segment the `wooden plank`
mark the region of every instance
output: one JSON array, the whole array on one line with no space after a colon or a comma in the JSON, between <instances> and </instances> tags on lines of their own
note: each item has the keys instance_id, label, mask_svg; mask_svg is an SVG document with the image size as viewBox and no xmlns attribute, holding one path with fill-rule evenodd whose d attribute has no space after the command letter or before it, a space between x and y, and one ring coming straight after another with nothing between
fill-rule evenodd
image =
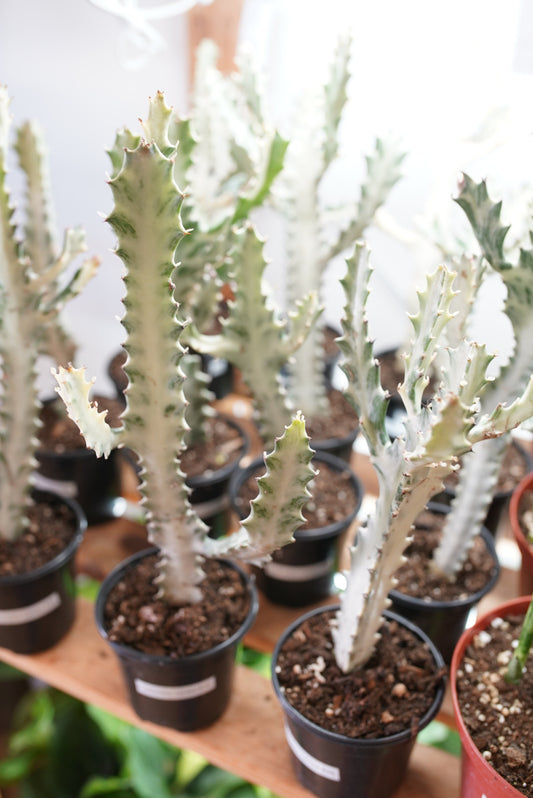
<instances>
[{"instance_id":1,"label":"wooden plank","mask_svg":"<svg viewBox=\"0 0 533 798\"><path fill-rule=\"evenodd\" d=\"M219 722L210 728L193 733L182 733L139 720L129 705L118 662L110 649L98 633L93 618L93 605L80 598L76 621L70 633L53 649L31 657L16 654L0 647L0 659L83 701L91 703L177 746L198 752L214 764L287 798L310 798L310 793L295 783L283 730L282 714L269 680L244 667L237 667L234 693L228 709ZM458 794L458 760L440 751L422 746L416 746L405 782L396 794L397 798L447 798ZM440 778L433 777L437 771Z\"/></svg>"}]
</instances>

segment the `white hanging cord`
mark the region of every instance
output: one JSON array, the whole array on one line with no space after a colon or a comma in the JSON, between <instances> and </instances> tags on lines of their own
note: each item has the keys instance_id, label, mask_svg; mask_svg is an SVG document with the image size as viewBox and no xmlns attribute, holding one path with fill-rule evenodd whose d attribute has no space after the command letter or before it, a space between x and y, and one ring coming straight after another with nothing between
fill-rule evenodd
<instances>
[{"instance_id":1,"label":"white hanging cord","mask_svg":"<svg viewBox=\"0 0 533 798\"><path fill-rule=\"evenodd\" d=\"M121 19L128 25L122 35L120 44L124 66L131 69L141 68L150 58L160 52L166 47L166 42L149 20L160 20L185 13L197 5L209 5L214 0L175 0L151 7L139 7L138 0L88 0L92 5Z\"/></svg>"}]
</instances>

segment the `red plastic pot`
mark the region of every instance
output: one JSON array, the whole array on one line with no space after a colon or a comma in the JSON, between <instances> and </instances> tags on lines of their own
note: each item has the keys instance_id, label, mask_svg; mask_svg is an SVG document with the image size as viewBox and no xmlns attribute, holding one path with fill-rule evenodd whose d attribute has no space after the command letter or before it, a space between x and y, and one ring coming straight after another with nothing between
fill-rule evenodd
<instances>
[{"instance_id":1,"label":"red plastic pot","mask_svg":"<svg viewBox=\"0 0 533 798\"><path fill-rule=\"evenodd\" d=\"M531 600L531 596L524 596L501 604L484 615L471 627L464 632L457 645L453 656L450 668L450 682L453 704L457 727L461 739L462 749L461 798L518 798L524 795L505 780L483 757L478 749L474 744L463 721L456 690L456 676L467 648L475 635L487 627L495 617L503 617L510 614L525 613Z\"/></svg>"},{"instance_id":2,"label":"red plastic pot","mask_svg":"<svg viewBox=\"0 0 533 798\"><path fill-rule=\"evenodd\" d=\"M510 521L513 534L520 551L522 561L520 575L520 592L525 595L533 593L533 547L522 530L519 520L519 513L521 500L526 493L533 490L533 473L526 475L516 488L511 497L509 508Z\"/></svg>"}]
</instances>

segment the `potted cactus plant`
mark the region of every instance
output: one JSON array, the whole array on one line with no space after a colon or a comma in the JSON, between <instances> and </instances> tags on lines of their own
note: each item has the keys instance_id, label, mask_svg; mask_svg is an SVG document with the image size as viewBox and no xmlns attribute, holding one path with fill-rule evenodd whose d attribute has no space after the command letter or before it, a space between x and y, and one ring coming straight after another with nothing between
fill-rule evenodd
<instances>
[{"instance_id":1,"label":"potted cactus plant","mask_svg":"<svg viewBox=\"0 0 533 798\"><path fill-rule=\"evenodd\" d=\"M265 444L276 434L275 430L288 424L295 408L281 376L292 355L301 345L318 314L314 292L302 298L283 316L270 297L264 278L266 264L263 242L252 225L247 224L237 234L242 238L228 262L227 275L235 297L228 302L228 316L223 322L221 333L214 335L200 334L192 324L187 334L194 348L226 359L238 368L246 385L251 389L253 406L260 436ZM298 529L295 535L296 541L279 550L270 562L256 572L259 584L267 598L283 604L309 604L329 595L336 566L338 542L357 514L363 495L362 485L347 462L332 454L318 450L313 461L320 471L319 480L330 485L323 488L332 496L332 507L320 507L324 517L314 527ZM264 466L260 457L245 468L237 470L231 478L229 490L234 510L242 517L244 512L239 505L240 490L248 477L259 474ZM320 490L313 488L313 503L319 501ZM244 511L246 515L247 502L245 498Z\"/></svg>"},{"instance_id":2,"label":"potted cactus plant","mask_svg":"<svg viewBox=\"0 0 533 798\"><path fill-rule=\"evenodd\" d=\"M499 605L484 615L462 635L453 656L450 673L453 706L462 746L461 798L476 798L483 794L501 798L516 798L533 795L530 752L531 748L531 683L532 679L529 656L533 634L533 607L531 596L524 596Z\"/></svg>"},{"instance_id":3,"label":"potted cactus plant","mask_svg":"<svg viewBox=\"0 0 533 798\"><path fill-rule=\"evenodd\" d=\"M366 171L358 200L339 207L324 206L323 185L339 157L339 129L347 97L347 87L350 77L349 63L352 40L351 36L341 36L339 40L325 84L305 93L295 108L294 121L282 171L273 188L273 202L283 221L286 244L286 287L288 306L292 307L301 296L315 292L321 307L325 306L325 289L328 268L335 257L352 248L356 240L363 238L401 175L400 167L405 155L393 140L376 139L373 151L366 159ZM328 331L321 322L312 326L306 340L294 353L287 365L289 394L295 406L302 408L315 449L328 451L349 460L357 430L357 420L351 406L340 391L333 389L331 383L324 379L324 347Z\"/></svg>"},{"instance_id":4,"label":"potted cactus plant","mask_svg":"<svg viewBox=\"0 0 533 798\"><path fill-rule=\"evenodd\" d=\"M68 630L74 618L75 594L73 579L73 559L86 525L85 516L76 502L61 499L56 493L33 492L40 407L36 375L38 358L52 340L64 340L58 331L57 316L66 301L80 291L96 267L95 259L87 260L61 287L58 282L73 259L83 249L79 231L67 231L63 253L42 269L42 249L46 244L39 206L31 189L25 236L15 227L7 182L7 157L11 130L10 99L6 88L0 85L0 306L2 378L1 385L2 418L0 427L0 644L22 653L31 653L53 646ZM18 149L23 165L35 154L28 142L30 131L24 127L18 139Z\"/></svg>"},{"instance_id":5,"label":"potted cactus plant","mask_svg":"<svg viewBox=\"0 0 533 798\"><path fill-rule=\"evenodd\" d=\"M433 647L434 663L424 678L421 660L410 664L404 659L409 646L402 649L388 648L403 623L415 629L408 621L385 611L397 569L401 565L414 521L456 462L477 441L497 436L529 417L533 407L533 378L522 395L508 406L499 406L491 415L478 417L478 395L486 379L485 372L491 359L484 347L465 343L449 353L449 364L431 404L422 405L421 398L442 333L452 317L449 310L453 295L453 274L443 266L427 278L426 290L419 292L419 309L413 320L414 335L400 391L408 412L403 437L390 440L385 427L387 399L381 385L365 316L370 270L367 248L358 243L343 282L347 298L342 337L339 342L344 358L343 367L348 380L347 393L356 407L379 482L379 494L374 512L359 530L351 555L351 566L339 608L325 608L300 619L280 638L273 660L273 682L286 716L287 736L299 781L320 796L354 796L354 784L363 796L389 796L400 783L417 730L437 710L442 694L442 657ZM388 686L378 710L372 703L379 682ZM419 685L426 700L415 709L410 703ZM306 702L308 689L313 693L311 709ZM357 696L357 706L350 707L350 695ZM407 719L404 727L399 720L405 710ZM429 639L418 629L427 646Z\"/></svg>"},{"instance_id":6,"label":"potted cactus plant","mask_svg":"<svg viewBox=\"0 0 533 798\"><path fill-rule=\"evenodd\" d=\"M118 237L117 251L125 266L125 306L127 402L120 429L110 429L99 410L87 401L88 386L83 369L57 369L58 390L89 445L99 456L105 456L117 445L127 445L139 457L148 538L155 546L119 566L103 583L95 606L98 627L120 658L134 707L140 717L188 731L214 722L224 710L230 697L234 654L237 644L253 621L258 606L251 581L239 567L222 558L231 552L243 559L259 559L289 540L301 520L300 508L308 496L306 484L312 477L311 456L303 420L296 416L267 458L268 474L262 482L262 494L239 529L225 538L213 539L189 502L188 490L180 462L188 432L186 418L187 379L180 367L184 352L180 339L183 328L177 292L181 264L176 260L184 230L179 217L183 196L174 179L179 150L170 125L171 115L161 94L151 102L148 121L144 124L145 137L124 150L123 162L110 179L115 207L107 219Z\"/></svg>"},{"instance_id":7,"label":"potted cactus plant","mask_svg":"<svg viewBox=\"0 0 533 798\"><path fill-rule=\"evenodd\" d=\"M528 342L533 319L530 294L527 288L531 272L531 250L521 248L515 263L504 244L510 228L501 224L501 202L495 203L489 197L485 180L476 184L468 175L463 175L456 201L465 212L481 250L480 258L469 260L461 271L463 278L471 283L464 295L469 295L471 306L485 277L490 273L499 275L506 290L503 311L509 320L514 340L514 349L508 362L488 384L480 397L482 413L490 413L499 404L511 401L526 383L533 370L533 355ZM498 508L494 508L494 494L499 472L510 442L510 432L499 438L487 441L475 447L462 464L448 522L461 524L465 541L477 532L481 523L490 514L498 518L502 511L504 502L509 500L510 492L501 497ZM463 316L463 333L472 315L466 311ZM443 565L445 554L440 565L447 571L447 566ZM530 460L525 456L526 468Z\"/></svg>"},{"instance_id":8,"label":"potted cactus plant","mask_svg":"<svg viewBox=\"0 0 533 798\"><path fill-rule=\"evenodd\" d=\"M98 264L97 257L90 258L71 284L64 286L64 275L70 264L88 248L82 227L67 230L62 248L58 247L46 146L43 131L35 121L30 120L17 127L14 145L21 173L25 179L26 200L23 209L25 213L22 248L31 265L31 270L41 282L41 307L53 302L59 308L83 289L84 283L95 274ZM54 394L50 385L49 393L43 392L43 405L40 410L35 485L74 498L81 506L90 524L114 517L119 502L120 488L119 454L115 451L106 462L98 460L84 445L75 427L66 415L62 404ZM75 358L76 344L60 312L50 313L39 340L39 354L57 364L66 365ZM99 404L109 409L110 413L116 412L120 402L111 397L99 396Z\"/></svg>"}]
</instances>

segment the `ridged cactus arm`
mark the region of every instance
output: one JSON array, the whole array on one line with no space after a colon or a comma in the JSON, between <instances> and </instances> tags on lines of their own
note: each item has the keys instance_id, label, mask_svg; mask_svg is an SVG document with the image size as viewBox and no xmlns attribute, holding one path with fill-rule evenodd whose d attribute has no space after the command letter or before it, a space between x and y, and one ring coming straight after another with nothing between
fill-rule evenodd
<instances>
[{"instance_id":1,"label":"ridged cactus arm","mask_svg":"<svg viewBox=\"0 0 533 798\"><path fill-rule=\"evenodd\" d=\"M462 341L471 339L471 331L469 327L472 319L472 313L483 277L486 270L485 261L481 258L468 257L464 254L453 261L453 268L456 274L454 281L455 296L450 306L450 310L453 317L448 323L446 331L446 339L448 344L452 349L460 346Z\"/></svg>"},{"instance_id":2,"label":"ridged cactus arm","mask_svg":"<svg viewBox=\"0 0 533 798\"><path fill-rule=\"evenodd\" d=\"M21 534L24 524L24 507L29 502L30 478L34 465L35 438L37 429L37 392L35 386L35 367L36 353L32 344L35 340L32 314L28 312L28 303L25 288L27 263L20 259L18 242L6 180L7 172L7 145L11 122L7 90L0 85L0 330L0 355L2 363L2 386L0 424L0 537L11 540Z\"/></svg>"},{"instance_id":3,"label":"ridged cactus arm","mask_svg":"<svg viewBox=\"0 0 533 798\"><path fill-rule=\"evenodd\" d=\"M47 159L42 132L39 126L33 122L26 122L17 129L15 146L20 166L26 176L26 214L25 233L23 246L25 254L30 259L33 270L39 275L57 258L57 244Z\"/></svg>"},{"instance_id":4,"label":"ridged cactus arm","mask_svg":"<svg viewBox=\"0 0 533 798\"><path fill-rule=\"evenodd\" d=\"M139 146L141 138L139 135L133 134L128 128L123 128L117 131L113 145L106 151L110 160L112 169L111 168L110 179L116 177L122 168L124 159L124 154L126 149L133 150Z\"/></svg>"},{"instance_id":5,"label":"ridged cactus arm","mask_svg":"<svg viewBox=\"0 0 533 798\"><path fill-rule=\"evenodd\" d=\"M291 406L281 383L280 370L286 363L292 347L292 343L287 328L265 293L263 278L266 263L263 253L263 243L249 224L245 229L239 231L238 255L232 257L230 267L231 284L234 288L234 300L229 302L229 317L223 320L223 335L199 335L193 330L187 336L188 343L199 351L226 358L242 371L244 381L253 392L253 403L258 415L262 436L265 441L273 440L279 432L287 426L291 418ZM310 316L316 312L314 304L310 302L306 311Z\"/></svg>"},{"instance_id":6,"label":"ridged cactus arm","mask_svg":"<svg viewBox=\"0 0 533 798\"><path fill-rule=\"evenodd\" d=\"M336 239L324 255L324 265L337 255L350 248L357 239L363 238L367 229L375 219L378 211L385 203L392 189L401 178L402 174L401 166L405 157L405 153L394 140L382 139L378 137L375 141L373 153L365 157L366 167L366 176L360 190L360 197L354 211L350 215L350 221L343 226Z\"/></svg>"},{"instance_id":7,"label":"ridged cactus arm","mask_svg":"<svg viewBox=\"0 0 533 798\"><path fill-rule=\"evenodd\" d=\"M385 426L385 418L388 402L387 395L381 386L379 365L374 357L373 346L369 336L366 306L369 295L369 283L372 272L368 247L361 242L357 242L352 257L347 259L347 273L341 281L346 299L343 318L341 322L343 334L337 342L342 354L341 367L347 379L345 394L357 412L361 428L373 457L378 457L390 444L389 436Z\"/></svg>"},{"instance_id":8,"label":"ridged cactus arm","mask_svg":"<svg viewBox=\"0 0 533 798\"><path fill-rule=\"evenodd\" d=\"M188 428L185 433L184 439L187 447L206 440L206 428L207 418L215 413L210 403L215 397L214 393L209 390L210 377L202 368L200 355L186 353L181 357L180 367L185 377L183 387L185 399L187 403L185 411L185 418Z\"/></svg>"},{"instance_id":9,"label":"ridged cactus arm","mask_svg":"<svg viewBox=\"0 0 533 798\"><path fill-rule=\"evenodd\" d=\"M399 391L407 411L407 415L415 417L419 415L424 391L429 382L429 375L435 356L440 336L452 317L449 308L455 294L453 287L454 273L440 266L432 277L427 277L426 289L417 291L419 306L418 312L410 317L414 332L414 338L405 357L405 375Z\"/></svg>"},{"instance_id":10,"label":"ridged cactus arm","mask_svg":"<svg viewBox=\"0 0 533 798\"><path fill-rule=\"evenodd\" d=\"M242 560L257 562L267 557L275 550L291 542L294 531L303 523L302 507L310 496L307 485L316 474L311 462L314 452L310 449L303 416L297 414L282 436L276 440L274 450L265 456L266 473L258 478L259 494L252 500L250 514L242 522L240 529L225 538L216 540L206 539L204 545L211 556L228 554Z\"/></svg>"},{"instance_id":11,"label":"ridged cactus arm","mask_svg":"<svg viewBox=\"0 0 533 798\"><path fill-rule=\"evenodd\" d=\"M60 366L57 370L53 369L52 373L56 380L57 384L56 390L63 401L69 416L77 425L86 442L87 447L93 450L98 457L108 457L114 447L119 444L121 435L120 431L111 429L105 420L108 411L100 412L96 404L89 399L89 394L94 382L85 379L85 369L67 368Z\"/></svg>"}]
</instances>

